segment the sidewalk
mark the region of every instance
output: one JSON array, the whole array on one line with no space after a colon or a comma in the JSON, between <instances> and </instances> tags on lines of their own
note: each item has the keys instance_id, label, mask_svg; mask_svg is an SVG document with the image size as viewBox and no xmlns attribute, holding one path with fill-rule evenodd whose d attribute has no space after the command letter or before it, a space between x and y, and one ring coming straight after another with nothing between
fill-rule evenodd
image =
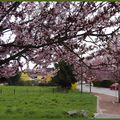
<instances>
[{"instance_id":1,"label":"sidewalk","mask_svg":"<svg viewBox=\"0 0 120 120\"><path fill-rule=\"evenodd\" d=\"M98 100L97 105L97 113L95 114L95 118L120 118L120 103L117 102L117 97L115 97L107 95L95 93L92 93L97 96Z\"/></svg>"},{"instance_id":2,"label":"sidewalk","mask_svg":"<svg viewBox=\"0 0 120 120\"><path fill-rule=\"evenodd\" d=\"M118 99L117 101L117 96L118 92L117 94L118 91L112 90L105 88L92 87L91 92L95 95L96 95L98 99L97 100L97 112L94 117L97 118L120 118L120 103L117 103ZM88 85L83 85L83 91L85 92L89 92L90 90L90 89ZM81 90L81 86L79 84L78 87L79 91Z\"/></svg>"}]
</instances>

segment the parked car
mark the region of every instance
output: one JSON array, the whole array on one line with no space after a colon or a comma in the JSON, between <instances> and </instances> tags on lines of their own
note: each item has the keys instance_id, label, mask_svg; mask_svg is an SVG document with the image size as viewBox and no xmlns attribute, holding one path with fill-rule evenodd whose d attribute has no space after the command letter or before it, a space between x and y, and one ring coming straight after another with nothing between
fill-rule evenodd
<instances>
[{"instance_id":1,"label":"parked car","mask_svg":"<svg viewBox=\"0 0 120 120\"><path fill-rule=\"evenodd\" d=\"M119 83L113 83L110 87L111 90L118 90L119 86Z\"/></svg>"}]
</instances>

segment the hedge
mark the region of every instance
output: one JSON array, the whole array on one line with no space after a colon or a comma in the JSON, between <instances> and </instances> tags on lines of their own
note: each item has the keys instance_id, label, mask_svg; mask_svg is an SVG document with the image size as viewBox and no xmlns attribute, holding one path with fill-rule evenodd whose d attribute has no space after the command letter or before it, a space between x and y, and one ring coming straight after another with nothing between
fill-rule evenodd
<instances>
[{"instance_id":1,"label":"hedge","mask_svg":"<svg viewBox=\"0 0 120 120\"><path fill-rule=\"evenodd\" d=\"M111 84L115 83L114 82L110 80L104 80L102 81L95 81L93 82L93 86L98 87L102 87L109 88Z\"/></svg>"}]
</instances>

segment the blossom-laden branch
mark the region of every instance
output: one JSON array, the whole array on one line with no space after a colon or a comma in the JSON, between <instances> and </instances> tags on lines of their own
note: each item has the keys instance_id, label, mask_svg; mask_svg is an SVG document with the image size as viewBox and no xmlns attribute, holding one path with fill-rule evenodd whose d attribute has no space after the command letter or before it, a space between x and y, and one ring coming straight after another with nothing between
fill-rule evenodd
<instances>
[{"instance_id":1,"label":"blossom-laden branch","mask_svg":"<svg viewBox=\"0 0 120 120\"><path fill-rule=\"evenodd\" d=\"M59 62L63 58L72 64L73 62L77 71L79 62L80 56L84 56L96 50L97 51L101 49L106 49L109 43L113 37L117 36L120 30L119 14L120 10L119 8L120 4L119 2L0 2L0 61L1 69L3 69L7 66L11 68L14 63L16 63L16 68L20 66L20 57L27 56L27 61L33 61L37 64L45 66L55 62ZM86 63L85 59L81 59L81 63L84 63L89 69L88 60ZM0 76L2 77L2 73ZM90 44L89 46L88 41Z\"/></svg>"}]
</instances>

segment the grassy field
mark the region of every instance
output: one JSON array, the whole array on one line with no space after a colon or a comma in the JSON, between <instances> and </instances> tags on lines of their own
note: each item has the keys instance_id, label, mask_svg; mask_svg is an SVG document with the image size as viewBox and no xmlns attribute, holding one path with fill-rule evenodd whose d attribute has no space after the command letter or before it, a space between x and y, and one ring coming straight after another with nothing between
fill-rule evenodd
<instances>
[{"instance_id":1,"label":"grassy field","mask_svg":"<svg viewBox=\"0 0 120 120\"><path fill-rule=\"evenodd\" d=\"M92 119L93 113L95 113L96 109L96 97L92 95L85 93L81 95L79 92L75 91L63 92L59 92L55 90L57 89L50 87L7 87L1 86L0 89L0 120L14 120L12 119L19 120L87 120ZM87 118L80 117L78 116L72 117L65 114L65 112L72 110L82 110L82 109L86 110L88 113L89 117Z\"/></svg>"}]
</instances>

